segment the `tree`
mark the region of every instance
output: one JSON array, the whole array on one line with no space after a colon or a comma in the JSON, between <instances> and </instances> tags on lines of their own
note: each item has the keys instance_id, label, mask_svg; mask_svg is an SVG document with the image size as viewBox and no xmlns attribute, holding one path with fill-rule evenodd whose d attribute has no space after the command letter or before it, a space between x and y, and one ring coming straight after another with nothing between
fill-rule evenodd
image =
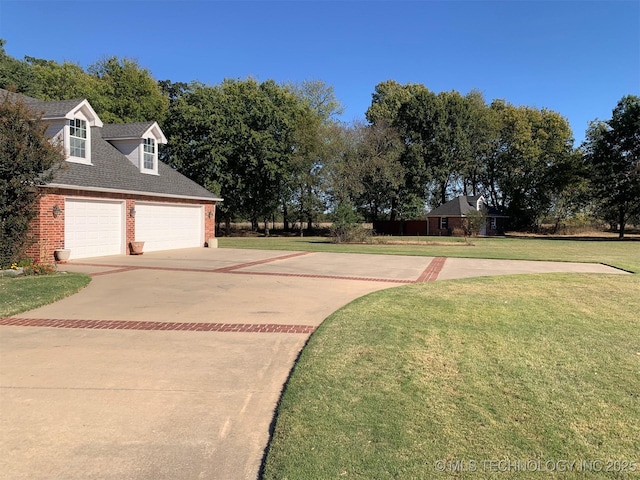
<instances>
[{"instance_id":1,"label":"tree","mask_svg":"<svg viewBox=\"0 0 640 480\"><path fill-rule=\"evenodd\" d=\"M403 142L403 150L399 158L403 170L404 182L392 193L391 202L390 219L403 218L411 218L423 213L426 196L426 185L430 178L426 160L429 155L429 144L423 140L430 137L433 124L433 108L436 96L421 84L411 84L401 85L391 80L376 85L372 99L372 103L366 113L367 120L373 125L383 123L395 129Z\"/></svg>"},{"instance_id":2,"label":"tree","mask_svg":"<svg viewBox=\"0 0 640 480\"><path fill-rule=\"evenodd\" d=\"M0 88L17 92L32 96L36 96L38 92L38 85L30 65L25 62L16 59L6 54L4 47L6 43L5 39L0 39Z\"/></svg>"},{"instance_id":3,"label":"tree","mask_svg":"<svg viewBox=\"0 0 640 480\"><path fill-rule=\"evenodd\" d=\"M251 220L253 228L257 229L258 221L268 219L278 209L290 171L290 162L295 150L296 134L301 105L299 99L286 89L271 81L260 83L252 79L244 80L226 80L220 85L213 87L195 83L173 103L164 128L169 141L165 153L166 158L185 175L213 191L219 192L225 200L219 211L228 224L234 217L242 217Z\"/></svg>"},{"instance_id":4,"label":"tree","mask_svg":"<svg viewBox=\"0 0 640 480\"><path fill-rule=\"evenodd\" d=\"M28 246L28 233L31 222L36 217L39 192L38 186L50 180L55 167L63 162L65 157L61 146L52 144L45 134L46 128L38 115L27 108L16 94L9 94L0 97L0 266L6 266L18 260Z\"/></svg>"},{"instance_id":5,"label":"tree","mask_svg":"<svg viewBox=\"0 0 640 480\"><path fill-rule=\"evenodd\" d=\"M293 154L290 160L289 182L284 185L282 200L282 211L285 230L287 230L292 211L296 213L301 226L306 220L308 231L312 229L314 219L326 210L323 191L327 173L326 164L331 148L334 117L344 109L334 94L333 88L318 80L308 80L298 84L289 84L284 87L293 93L300 101L299 111L296 117L296 128Z\"/></svg>"},{"instance_id":6,"label":"tree","mask_svg":"<svg viewBox=\"0 0 640 480\"><path fill-rule=\"evenodd\" d=\"M401 156L404 151L404 144L399 134L395 129L381 121L373 125L357 125L353 127L362 131L357 135L360 140L357 151L357 175L360 187L353 195L354 201L369 222L378 221L381 214L390 212L393 204L397 202L398 190L404 182L405 171L400 161Z\"/></svg>"},{"instance_id":7,"label":"tree","mask_svg":"<svg viewBox=\"0 0 640 480\"><path fill-rule=\"evenodd\" d=\"M94 92L87 94L87 98L98 114L105 123L124 123L146 121L157 121L161 123L164 119L168 109L169 100L163 93L160 86L153 78L148 70L139 66L137 62L126 58L120 59L113 56L95 63L88 68L88 73L98 80L97 87Z\"/></svg>"},{"instance_id":8,"label":"tree","mask_svg":"<svg viewBox=\"0 0 640 480\"><path fill-rule=\"evenodd\" d=\"M517 229L535 228L542 216L548 213L552 206L554 197L563 187L562 178L554 176L563 164L570 162L573 151L573 138L568 122L556 112L544 109L540 110L529 107L517 107L497 99L490 106L498 122L498 133L484 169L483 178L483 185L490 193L492 203L510 216L511 227Z\"/></svg>"},{"instance_id":9,"label":"tree","mask_svg":"<svg viewBox=\"0 0 640 480\"><path fill-rule=\"evenodd\" d=\"M620 100L612 113L612 118L604 122L593 121L588 129L583 147L585 152L585 161L589 169L592 196L598 201L597 207L600 214L605 220L618 225L620 239L624 237L626 224L632 218L640 216L640 96L628 95Z\"/></svg>"},{"instance_id":10,"label":"tree","mask_svg":"<svg viewBox=\"0 0 640 480\"><path fill-rule=\"evenodd\" d=\"M39 59L32 57L26 56L25 61L29 65L36 80L37 86L37 92L32 96L44 100L57 100L80 99L88 98L91 102L99 90L99 80L85 72L79 65L73 63L67 62L60 64L54 61Z\"/></svg>"}]
</instances>

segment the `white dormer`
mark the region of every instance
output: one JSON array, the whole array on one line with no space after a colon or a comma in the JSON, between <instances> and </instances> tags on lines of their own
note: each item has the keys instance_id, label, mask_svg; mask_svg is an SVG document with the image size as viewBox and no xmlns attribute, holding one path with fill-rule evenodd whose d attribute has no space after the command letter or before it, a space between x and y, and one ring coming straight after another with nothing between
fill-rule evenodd
<instances>
[{"instance_id":1,"label":"white dormer","mask_svg":"<svg viewBox=\"0 0 640 480\"><path fill-rule=\"evenodd\" d=\"M42 103L47 107L42 119L47 125L47 135L57 141L61 141L64 147L67 161L91 165L91 127L102 127L103 124L87 100L66 100Z\"/></svg>"},{"instance_id":2,"label":"white dormer","mask_svg":"<svg viewBox=\"0 0 640 480\"><path fill-rule=\"evenodd\" d=\"M143 122L141 123L104 125L102 133L103 138L108 141L123 154L144 174L158 175L158 145L163 144L167 142L166 138L156 122Z\"/></svg>"},{"instance_id":3,"label":"white dormer","mask_svg":"<svg viewBox=\"0 0 640 480\"><path fill-rule=\"evenodd\" d=\"M480 212L483 211L485 203L486 203L485 200L484 196L480 195L477 200L476 203L476 210Z\"/></svg>"}]
</instances>

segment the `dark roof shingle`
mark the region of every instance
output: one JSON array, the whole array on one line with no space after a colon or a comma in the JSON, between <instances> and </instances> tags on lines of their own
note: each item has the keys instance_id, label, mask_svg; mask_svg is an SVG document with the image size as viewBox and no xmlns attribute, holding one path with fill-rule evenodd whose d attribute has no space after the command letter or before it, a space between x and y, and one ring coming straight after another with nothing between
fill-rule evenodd
<instances>
[{"instance_id":1,"label":"dark roof shingle","mask_svg":"<svg viewBox=\"0 0 640 480\"><path fill-rule=\"evenodd\" d=\"M127 192L148 193L157 196L165 196L177 198L197 198L215 201L220 199L211 192L160 161L158 163L158 175L141 173L137 167L125 156L107 141L102 138L100 127L91 127L91 136L92 165L68 162L56 172L50 186L84 188L103 190L114 190Z\"/></svg>"}]
</instances>

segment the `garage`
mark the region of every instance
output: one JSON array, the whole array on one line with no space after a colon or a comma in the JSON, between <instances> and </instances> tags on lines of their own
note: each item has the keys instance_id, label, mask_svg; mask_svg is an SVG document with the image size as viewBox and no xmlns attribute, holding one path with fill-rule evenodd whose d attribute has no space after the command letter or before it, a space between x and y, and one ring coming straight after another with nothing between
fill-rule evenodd
<instances>
[{"instance_id":1,"label":"garage","mask_svg":"<svg viewBox=\"0 0 640 480\"><path fill-rule=\"evenodd\" d=\"M144 251L155 251L198 247L203 246L203 224L204 216L203 207L199 205L186 205L147 203L137 202L135 208L135 240L144 242Z\"/></svg>"},{"instance_id":2,"label":"garage","mask_svg":"<svg viewBox=\"0 0 640 480\"><path fill-rule=\"evenodd\" d=\"M71 249L71 259L111 255L116 255L124 253L123 218L123 201L106 201L82 199L73 199L65 198L64 244L66 249Z\"/></svg>"}]
</instances>

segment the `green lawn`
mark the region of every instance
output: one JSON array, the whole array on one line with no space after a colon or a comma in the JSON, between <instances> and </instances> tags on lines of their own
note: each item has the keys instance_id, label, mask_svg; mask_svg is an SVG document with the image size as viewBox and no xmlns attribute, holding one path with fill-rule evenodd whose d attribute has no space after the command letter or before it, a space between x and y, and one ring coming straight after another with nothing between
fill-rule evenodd
<instances>
[{"instance_id":1,"label":"green lawn","mask_svg":"<svg viewBox=\"0 0 640 480\"><path fill-rule=\"evenodd\" d=\"M356 244L333 244L327 237L221 237L218 244L222 248L242 248L305 251L387 254L501 259L538 260L603 263L630 271L640 272L640 240L558 240L534 238L479 238L470 240L471 244L466 244L464 239L447 237L383 237L388 241L421 241L426 243L421 245L375 244L368 245ZM430 242L437 244L426 244Z\"/></svg>"},{"instance_id":2,"label":"green lawn","mask_svg":"<svg viewBox=\"0 0 640 480\"><path fill-rule=\"evenodd\" d=\"M326 320L303 351L281 401L264 473L266 479L349 478L401 479L445 477L511 478L515 476L491 471L492 461L610 461L635 462L640 473L640 277L551 274L464 280L411 285L378 292L353 302ZM477 462L474 476L454 471L471 462ZM515 478L546 478L541 472L520 472ZM588 478L629 478L602 471ZM581 472L564 472L556 478L581 478Z\"/></svg>"},{"instance_id":3,"label":"green lawn","mask_svg":"<svg viewBox=\"0 0 640 480\"><path fill-rule=\"evenodd\" d=\"M380 291L354 301L325 320L304 349L283 394L263 471L264 479L351 478L374 479L473 478L640 478L640 275L546 274L493 277L416 284ZM640 245L636 242L482 239L473 247L405 246L409 254L601 262L640 272Z\"/></svg>"},{"instance_id":4,"label":"green lawn","mask_svg":"<svg viewBox=\"0 0 640 480\"><path fill-rule=\"evenodd\" d=\"M11 277L5 276L0 278L0 318L18 314L53 302L70 295L85 287L90 281L90 277L83 274L65 273L51 275Z\"/></svg>"}]
</instances>

